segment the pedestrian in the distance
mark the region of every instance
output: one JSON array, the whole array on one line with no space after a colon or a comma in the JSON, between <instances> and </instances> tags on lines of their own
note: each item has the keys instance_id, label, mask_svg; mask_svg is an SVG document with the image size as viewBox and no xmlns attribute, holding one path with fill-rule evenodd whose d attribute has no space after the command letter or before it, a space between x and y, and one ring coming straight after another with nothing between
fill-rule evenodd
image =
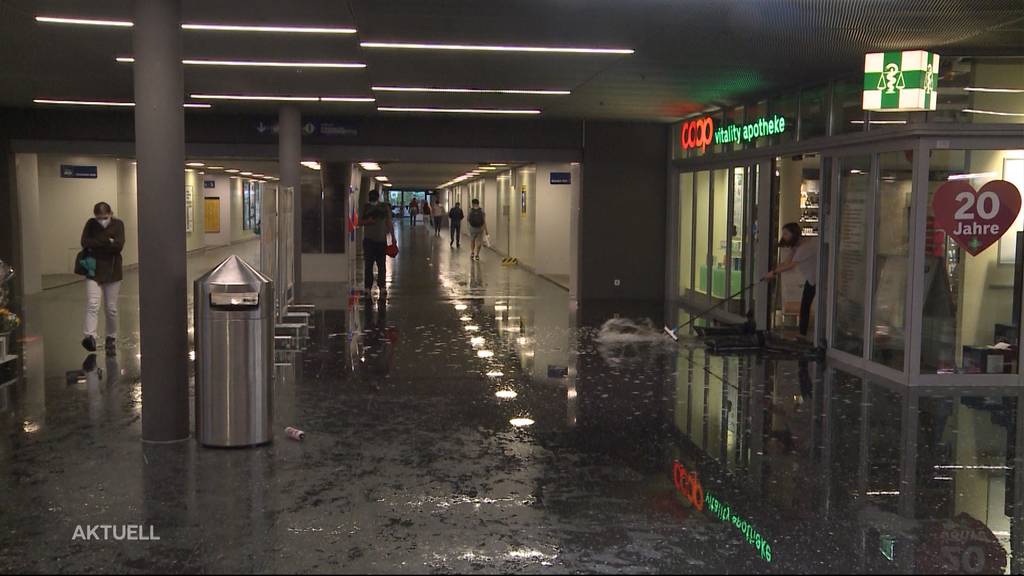
<instances>
[{"instance_id":1,"label":"pedestrian in the distance","mask_svg":"<svg viewBox=\"0 0 1024 576\"><path fill-rule=\"evenodd\" d=\"M81 237L82 253L87 264L85 268L86 306L82 346L91 353L97 350L97 333L98 317L101 299L104 307L106 320L106 333L105 348L108 354L115 354L118 328L118 300L123 271L121 254L125 241L125 230L123 221L113 217L111 206L105 202L99 202L94 206L93 217L86 222Z\"/></svg>"},{"instance_id":2,"label":"pedestrian in the distance","mask_svg":"<svg viewBox=\"0 0 1024 576\"><path fill-rule=\"evenodd\" d=\"M456 247L460 247L461 243L461 223L465 216L461 206L461 202L456 202L454 206L449 212L448 217L449 217L450 235L451 237L450 246Z\"/></svg>"},{"instance_id":3,"label":"pedestrian in the distance","mask_svg":"<svg viewBox=\"0 0 1024 576\"><path fill-rule=\"evenodd\" d=\"M436 198L431 208L431 212L433 219L435 237L440 238L445 212L439 201Z\"/></svg>"},{"instance_id":4,"label":"pedestrian in the distance","mask_svg":"<svg viewBox=\"0 0 1024 576\"><path fill-rule=\"evenodd\" d=\"M415 198L411 200L408 208L411 222L412 226L415 226L417 222L417 216L419 212L418 204Z\"/></svg>"},{"instance_id":5,"label":"pedestrian in the distance","mask_svg":"<svg viewBox=\"0 0 1024 576\"><path fill-rule=\"evenodd\" d=\"M476 260L480 258L479 254L488 233L485 214L480 206L479 199L473 198L472 205L468 218L470 227L471 245L471 259Z\"/></svg>"}]
</instances>

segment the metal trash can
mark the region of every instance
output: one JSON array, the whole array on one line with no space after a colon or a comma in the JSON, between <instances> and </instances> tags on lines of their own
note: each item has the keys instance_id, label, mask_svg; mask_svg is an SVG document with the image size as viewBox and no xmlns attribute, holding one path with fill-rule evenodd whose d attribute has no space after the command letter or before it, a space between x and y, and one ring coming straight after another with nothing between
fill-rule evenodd
<instances>
[{"instance_id":1,"label":"metal trash can","mask_svg":"<svg viewBox=\"0 0 1024 576\"><path fill-rule=\"evenodd\" d=\"M194 283L195 367L195 403L196 437L204 446L231 447L256 445L272 441L272 415L274 344L274 300L273 281L233 254Z\"/></svg>"}]
</instances>

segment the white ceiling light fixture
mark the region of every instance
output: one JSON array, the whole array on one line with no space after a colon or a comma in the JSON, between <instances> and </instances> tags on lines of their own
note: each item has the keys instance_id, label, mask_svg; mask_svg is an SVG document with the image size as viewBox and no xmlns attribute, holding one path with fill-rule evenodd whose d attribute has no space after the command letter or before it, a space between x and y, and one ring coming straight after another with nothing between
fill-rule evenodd
<instances>
[{"instance_id":1,"label":"white ceiling light fixture","mask_svg":"<svg viewBox=\"0 0 1024 576\"><path fill-rule=\"evenodd\" d=\"M1024 93L1024 89L999 88L977 87L967 87L963 90L970 92L997 93L1008 93L1015 94Z\"/></svg>"},{"instance_id":2,"label":"white ceiling light fixture","mask_svg":"<svg viewBox=\"0 0 1024 576\"><path fill-rule=\"evenodd\" d=\"M321 170L321 166L319 162L315 161L303 161L299 163L304 166L313 170L317 170L317 171Z\"/></svg>"},{"instance_id":3,"label":"white ceiling light fixture","mask_svg":"<svg viewBox=\"0 0 1024 576\"><path fill-rule=\"evenodd\" d=\"M133 22L127 21L100 19L71 18L63 17L40 16L36 16L35 20L40 23L63 24L84 25L106 27L121 27L128 28L133 27Z\"/></svg>"},{"instance_id":4,"label":"white ceiling light fixture","mask_svg":"<svg viewBox=\"0 0 1024 576\"><path fill-rule=\"evenodd\" d=\"M282 33L313 34L355 34L358 30L348 27L324 27L290 26L245 25L202 23L182 23L181 28L185 30L247 32Z\"/></svg>"},{"instance_id":5,"label":"white ceiling light fixture","mask_svg":"<svg viewBox=\"0 0 1024 576\"><path fill-rule=\"evenodd\" d=\"M630 55L636 52L632 49L571 47L531 46L457 44L411 43L389 42L360 42L362 48L372 48L426 50L509 52L556 53L593 54L611 54Z\"/></svg>"},{"instance_id":6,"label":"white ceiling light fixture","mask_svg":"<svg viewBox=\"0 0 1024 576\"><path fill-rule=\"evenodd\" d=\"M947 181L966 180L993 178L999 175L995 172L982 172L978 173L956 174L947 176Z\"/></svg>"},{"instance_id":7,"label":"white ceiling light fixture","mask_svg":"<svg viewBox=\"0 0 1024 576\"><path fill-rule=\"evenodd\" d=\"M1007 117L1024 117L1024 113L1003 112L997 111L984 110L974 109L962 109L963 112L986 115L1002 116Z\"/></svg>"},{"instance_id":8,"label":"white ceiling light fixture","mask_svg":"<svg viewBox=\"0 0 1024 576\"><path fill-rule=\"evenodd\" d=\"M542 111L535 109L495 109L473 108L449 108L427 107L378 107L377 110L383 112L397 112L430 113L465 114L500 114L523 115L539 115Z\"/></svg>"},{"instance_id":9,"label":"white ceiling light fixture","mask_svg":"<svg viewBox=\"0 0 1024 576\"><path fill-rule=\"evenodd\" d=\"M372 97L320 97L320 102L376 102L376 99Z\"/></svg>"},{"instance_id":10,"label":"white ceiling light fixture","mask_svg":"<svg viewBox=\"0 0 1024 576\"><path fill-rule=\"evenodd\" d=\"M368 162L360 162L359 164L362 169L368 171L380 171L381 169L380 165L376 162L366 161Z\"/></svg>"},{"instance_id":11,"label":"white ceiling light fixture","mask_svg":"<svg viewBox=\"0 0 1024 576\"><path fill-rule=\"evenodd\" d=\"M245 101L276 101L299 102L374 102L377 100L371 97L329 97L307 96L265 95L242 95L220 94L192 94L190 98L198 100L222 100Z\"/></svg>"},{"instance_id":12,"label":"white ceiling light fixture","mask_svg":"<svg viewBox=\"0 0 1024 576\"><path fill-rule=\"evenodd\" d=\"M185 166L192 167L204 167L206 163L200 162L189 162L185 164L187 165Z\"/></svg>"},{"instance_id":13,"label":"white ceiling light fixture","mask_svg":"<svg viewBox=\"0 0 1024 576\"><path fill-rule=\"evenodd\" d=\"M265 177L265 174L259 173L255 173L254 172L253 177L257 178L261 178Z\"/></svg>"},{"instance_id":14,"label":"white ceiling light fixture","mask_svg":"<svg viewBox=\"0 0 1024 576\"><path fill-rule=\"evenodd\" d=\"M190 98L198 100L232 100L255 101L286 101L309 102L315 102L319 100L319 97L292 96L253 95L238 95L216 94L192 94Z\"/></svg>"},{"instance_id":15,"label":"white ceiling light fixture","mask_svg":"<svg viewBox=\"0 0 1024 576\"><path fill-rule=\"evenodd\" d=\"M380 176L375 176L375 180L382 182L386 182L390 179L388 177L383 175L378 175Z\"/></svg>"},{"instance_id":16,"label":"white ceiling light fixture","mask_svg":"<svg viewBox=\"0 0 1024 576\"><path fill-rule=\"evenodd\" d=\"M208 166L207 169L210 170L222 170L225 168L222 166Z\"/></svg>"},{"instance_id":17,"label":"white ceiling light fixture","mask_svg":"<svg viewBox=\"0 0 1024 576\"><path fill-rule=\"evenodd\" d=\"M237 169L228 169L224 172L231 174L238 174L240 171Z\"/></svg>"},{"instance_id":18,"label":"white ceiling light fixture","mask_svg":"<svg viewBox=\"0 0 1024 576\"><path fill-rule=\"evenodd\" d=\"M370 88L374 91L387 92L416 93L448 93L471 94L498 94L521 95L569 95L572 93L568 90L517 89L489 89L455 88L419 87L375 86L374 86Z\"/></svg>"},{"instance_id":19,"label":"white ceiling light fixture","mask_svg":"<svg viewBox=\"0 0 1024 576\"><path fill-rule=\"evenodd\" d=\"M183 23L180 27L184 30L279 33L318 34L355 34L358 30L348 27L326 27L292 26L245 25L231 24L196 23ZM129 28L135 26L132 21L45 16L35 16L36 21L42 23L64 24Z\"/></svg>"},{"instance_id":20,"label":"white ceiling light fixture","mask_svg":"<svg viewBox=\"0 0 1024 576\"><path fill-rule=\"evenodd\" d=\"M234 60L189 59L183 59L181 63L185 65L202 66L243 67L266 67L289 68L319 68L342 69L358 69L367 68L365 63L334 62L282 61L258 61ZM120 63L135 63L135 57L118 57L114 60Z\"/></svg>"},{"instance_id":21,"label":"white ceiling light fixture","mask_svg":"<svg viewBox=\"0 0 1024 576\"><path fill-rule=\"evenodd\" d=\"M389 188L393 186L391 183L383 183L383 186Z\"/></svg>"},{"instance_id":22,"label":"white ceiling light fixture","mask_svg":"<svg viewBox=\"0 0 1024 576\"><path fill-rule=\"evenodd\" d=\"M248 171L247 171L240 172L240 175L243 176L252 176L253 174L253 173Z\"/></svg>"},{"instance_id":23,"label":"white ceiling light fixture","mask_svg":"<svg viewBox=\"0 0 1024 576\"><path fill-rule=\"evenodd\" d=\"M93 100L74 100L52 99L34 99L33 102L37 104L62 105L91 106L127 107L131 107L136 106L134 102L113 101Z\"/></svg>"}]
</instances>

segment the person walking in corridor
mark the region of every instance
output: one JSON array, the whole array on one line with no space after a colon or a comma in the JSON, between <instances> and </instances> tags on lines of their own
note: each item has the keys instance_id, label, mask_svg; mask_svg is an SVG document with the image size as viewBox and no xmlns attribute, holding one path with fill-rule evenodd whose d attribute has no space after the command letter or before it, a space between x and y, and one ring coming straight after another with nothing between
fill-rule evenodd
<instances>
[{"instance_id":1,"label":"person walking in corridor","mask_svg":"<svg viewBox=\"0 0 1024 576\"><path fill-rule=\"evenodd\" d=\"M443 223L443 219L445 214L444 210L439 201L435 199L431 209L435 235L436 239L441 237L441 231Z\"/></svg>"},{"instance_id":2,"label":"person walking in corridor","mask_svg":"<svg viewBox=\"0 0 1024 576\"><path fill-rule=\"evenodd\" d=\"M363 208L361 220L361 224L364 228L363 252L364 256L364 285L365 293L369 296L372 291L374 280L374 269L376 266L376 281L381 299L386 298L387 293L386 288L387 246L388 238L397 243L394 231L391 208L388 204L380 202L380 195L378 191L370 190L368 197L368 202Z\"/></svg>"},{"instance_id":3,"label":"person walking in corridor","mask_svg":"<svg viewBox=\"0 0 1024 576\"><path fill-rule=\"evenodd\" d=\"M455 247L461 247L461 223L464 218L464 214L460 202L456 202L454 207L448 212L451 241L450 242L450 246Z\"/></svg>"},{"instance_id":4,"label":"person walking in corridor","mask_svg":"<svg viewBox=\"0 0 1024 576\"><path fill-rule=\"evenodd\" d=\"M480 205L479 199L473 198L472 205L468 218L470 227L471 245L471 260L479 260L479 254L485 238L488 234L486 222L486 216Z\"/></svg>"},{"instance_id":5,"label":"person walking in corridor","mask_svg":"<svg viewBox=\"0 0 1024 576\"><path fill-rule=\"evenodd\" d=\"M779 245L791 249L791 255L787 261L765 275L765 279L771 280L784 273L797 268L803 276L805 280L801 302L799 320L799 330L801 337L806 337L809 331L811 309L816 293L816 289L818 265L818 242L816 238L810 238L802 236L802 230L799 224L792 222L783 226L782 233Z\"/></svg>"},{"instance_id":6,"label":"person walking in corridor","mask_svg":"<svg viewBox=\"0 0 1024 576\"><path fill-rule=\"evenodd\" d=\"M417 222L417 216L419 212L419 209L417 201L414 197L410 202L408 209L412 227L415 226Z\"/></svg>"},{"instance_id":7,"label":"person walking in corridor","mask_svg":"<svg viewBox=\"0 0 1024 576\"><path fill-rule=\"evenodd\" d=\"M84 271L86 291L86 306L82 346L91 353L97 350L97 332L98 318L101 299L104 307L106 320L106 333L105 348L108 354L115 354L118 328L118 300L123 271L121 254L125 243L125 227L122 221L113 217L111 206L105 202L99 202L94 206L93 217L86 222L81 237L82 254L81 262L76 263L76 269L80 268Z\"/></svg>"}]
</instances>

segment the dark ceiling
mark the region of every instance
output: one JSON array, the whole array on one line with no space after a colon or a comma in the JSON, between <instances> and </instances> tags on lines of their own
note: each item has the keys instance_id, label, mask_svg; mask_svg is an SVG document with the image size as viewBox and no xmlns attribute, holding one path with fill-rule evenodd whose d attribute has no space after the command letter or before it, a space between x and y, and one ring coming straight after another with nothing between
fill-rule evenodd
<instances>
[{"instance_id":1,"label":"dark ceiling","mask_svg":"<svg viewBox=\"0 0 1024 576\"><path fill-rule=\"evenodd\" d=\"M858 73L865 52L889 49L930 49L945 55L1024 55L1024 2L1018 0L526 0L485 2L468 0L227 0L211 1L183 0L183 19L192 22L333 26L352 26L359 34L333 36L183 31L185 58L360 61L368 65L366 69L344 70L185 67L186 93L275 94L326 96L377 96L377 103L304 104L307 110L348 115L378 114L376 106L430 106L487 108L538 108L545 117L668 120L711 106L835 76ZM132 96L131 64L115 63L115 56L131 55L131 30L38 24L35 15L131 20L131 1L0 0L0 106L30 107L33 98L130 100ZM634 55L437 52L361 48L359 42L383 41L632 48ZM372 93L372 85L572 90L571 96ZM276 104L217 102L217 110L272 110Z\"/></svg>"}]
</instances>

